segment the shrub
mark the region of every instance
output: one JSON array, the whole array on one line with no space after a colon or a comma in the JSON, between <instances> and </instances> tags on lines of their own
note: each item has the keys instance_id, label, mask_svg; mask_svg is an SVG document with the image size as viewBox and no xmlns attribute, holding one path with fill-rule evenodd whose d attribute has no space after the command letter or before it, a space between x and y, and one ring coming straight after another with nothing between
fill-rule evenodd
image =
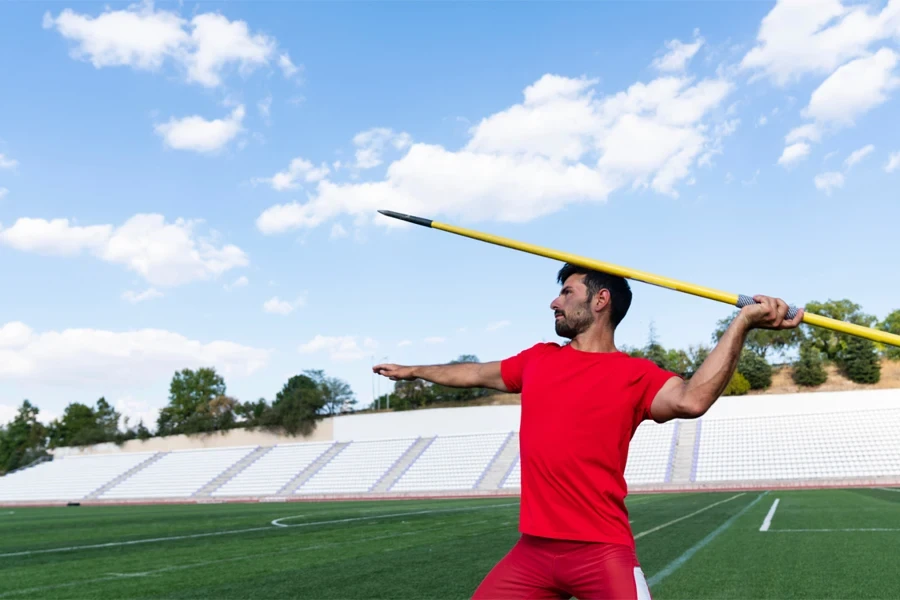
<instances>
[{"instance_id":1,"label":"shrub","mask_svg":"<svg viewBox=\"0 0 900 600\"><path fill-rule=\"evenodd\" d=\"M799 358L793 365L792 379L796 384L807 387L814 387L823 384L827 379L827 374L824 368L820 350L811 345L805 344L800 346Z\"/></svg>"},{"instance_id":2,"label":"shrub","mask_svg":"<svg viewBox=\"0 0 900 600\"><path fill-rule=\"evenodd\" d=\"M847 348L842 358L841 365L845 375L853 382L865 384L876 384L880 379L881 364L874 343L870 340L853 336L847 342Z\"/></svg>"},{"instance_id":3,"label":"shrub","mask_svg":"<svg viewBox=\"0 0 900 600\"><path fill-rule=\"evenodd\" d=\"M740 373L736 371L729 382L723 393L723 396L744 395L751 389L749 381Z\"/></svg>"},{"instance_id":4,"label":"shrub","mask_svg":"<svg viewBox=\"0 0 900 600\"><path fill-rule=\"evenodd\" d=\"M772 366L759 354L750 350L743 350L737 367L737 371L746 378L750 385L750 389L757 390L766 389L771 386L772 380Z\"/></svg>"}]
</instances>

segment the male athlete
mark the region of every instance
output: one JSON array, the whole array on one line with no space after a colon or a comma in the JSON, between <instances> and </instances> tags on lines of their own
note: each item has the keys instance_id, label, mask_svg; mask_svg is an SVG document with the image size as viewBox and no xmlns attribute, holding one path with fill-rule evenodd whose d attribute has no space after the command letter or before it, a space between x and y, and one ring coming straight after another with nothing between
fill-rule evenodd
<instances>
[{"instance_id":1,"label":"male athlete","mask_svg":"<svg viewBox=\"0 0 900 600\"><path fill-rule=\"evenodd\" d=\"M491 570L474 593L474 599L555 598L579 598L650 599L650 593L638 561L625 503L627 487L624 477L629 444L638 425L647 418L660 423L676 418L696 418L704 414L723 392L734 373L747 333L753 328L782 329L798 327L804 314L801 309L792 321L785 318L789 307L783 300L754 295L755 304L743 308L695 374L687 381L645 359L635 358L616 350L613 332L629 310L632 294L626 279L567 264L557 274L562 291L549 307L554 311L556 334L572 341L565 344L539 343L503 361L427 366L376 365L374 371L395 381L421 379L451 387L479 387L521 393L520 449L521 475L520 538L508 554Z\"/></svg>"}]
</instances>

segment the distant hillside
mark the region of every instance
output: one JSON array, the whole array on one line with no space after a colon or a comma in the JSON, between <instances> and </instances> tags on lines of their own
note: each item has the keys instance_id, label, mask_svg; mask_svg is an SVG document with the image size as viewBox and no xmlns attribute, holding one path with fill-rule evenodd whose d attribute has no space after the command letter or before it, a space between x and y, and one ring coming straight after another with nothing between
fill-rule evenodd
<instances>
[{"instance_id":1,"label":"distant hillside","mask_svg":"<svg viewBox=\"0 0 900 600\"><path fill-rule=\"evenodd\" d=\"M772 384L768 389L759 391L750 391L747 395L805 393L818 392L900 388L900 361L881 360L881 379L878 384L867 385L854 383L837 372L837 368L832 365L826 366L828 377L827 381L820 386L809 388L796 385L791 378L792 372L792 367L788 365L774 367ZM467 402L464 406L499 405L521 404L520 394L504 394L500 393L478 400Z\"/></svg>"}]
</instances>

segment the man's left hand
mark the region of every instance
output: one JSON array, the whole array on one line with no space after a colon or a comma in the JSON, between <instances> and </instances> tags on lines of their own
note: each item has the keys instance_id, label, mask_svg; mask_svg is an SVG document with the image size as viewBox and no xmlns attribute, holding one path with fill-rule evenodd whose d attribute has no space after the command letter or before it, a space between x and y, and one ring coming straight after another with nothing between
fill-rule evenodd
<instances>
[{"instance_id":1,"label":"man's left hand","mask_svg":"<svg viewBox=\"0 0 900 600\"><path fill-rule=\"evenodd\" d=\"M764 329L789 329L797 327L802 321L804 311L801 307L793 319L785 318L790 306L783 299L759 295L752 297L757 303L742 308L739 317L744 319L749 329L759 328Z\"/></svg>"}]
</instances>

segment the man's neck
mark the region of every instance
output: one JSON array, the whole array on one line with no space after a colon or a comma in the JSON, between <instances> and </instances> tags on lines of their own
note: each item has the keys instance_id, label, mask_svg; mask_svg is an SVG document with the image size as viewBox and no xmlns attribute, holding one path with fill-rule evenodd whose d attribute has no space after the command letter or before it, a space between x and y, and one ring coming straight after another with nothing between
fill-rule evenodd
<instances>
[{"instance_id":1,"label":"man's neck","mask_svg":"<svg viewBox=\"0 0 900 600\"><path fill-rule=\"evenodd\" d=\"M603 328L593 327L588 330L578 335L571 341L570 346L575 349L584 352L593 352L602 353L617 352L618 350L615 345L613 332Z\"/></svg>"}]
</instances>

